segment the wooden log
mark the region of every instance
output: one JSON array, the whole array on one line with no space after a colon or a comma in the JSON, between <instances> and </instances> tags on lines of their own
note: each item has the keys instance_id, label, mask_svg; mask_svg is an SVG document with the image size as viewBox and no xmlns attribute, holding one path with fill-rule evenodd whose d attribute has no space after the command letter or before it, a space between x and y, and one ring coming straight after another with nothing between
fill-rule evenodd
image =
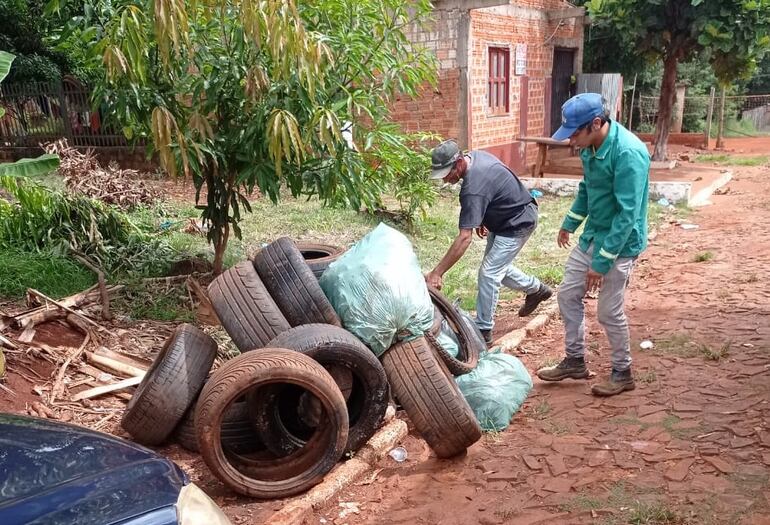
<instances>
[{"instance_id":1,"label":"wooden log","mask_svg":"<svg viewBox=\"0 0 770 525\"><path fill-rule=\"evenodd\" d=\"M34 289L29 288L27 292L39 297L72 314L82 319L95 327L100 330L105 331L103 327L91 319L76 311L69 307L64 305L57 301Z\"/></svg>"},{"instance_id":2,"label":"wooden log","mask_svg":"<svg viewBox=\"0 0 770 525\"><path fill-rule=\"evenodd\" d=\"M20 328L24 328L40 324L65 317L68 313L58 308L41 307L19 315L18 317L14 318L14 324Z\"/></svg>"},{"instance_id":3,"label":"wooden log","mask_svg":"<svg viewBox=\"0 0 770 525\"><path fill-rule=\"evenodd\" d=\"M102 355L97 355L92 352L86 352L86 354L88 361L101 368L106 369L111 372L119 374L123 376L144 376L145 370Z\"/></svg>"},{"instance_id":4,"label":"wooden log","mask_svg":"<svg viewBox=\"0 0 770 525\"><path fill-rule=\"evenodd\" d=\"M107 357L144 371L148 370L150 365L140 361L132 357L109 349L103 346L99 346L93 353L98 356L102 356Z\"/></svg>"},{"instance_id":5,"label":"wooden log","mask_svg":"<svg viewBox=\"0 0 770 525\"><path fill-rule=\"evenodd\" d=\"M11 318L12 324L20 328L24 328L30 324L41 324L45 322L66 316L66 312L61 308L48 305L44 305L23 312ZM100 297L99 291L95 289L97 285L86 291L58 301L61 305L69 307L77 308L89 305L98 301ZM123 289L124 285L112 285L107 288L107 294L113 295ZM28 293L28 297L37 297L32 294Z\"/></svg>"},{"instance_id":6,"label":"wooden log","mask_svg":"<svg viewBox=\"0 0 770 525\"><path fill-rule=\"evenodd\" d=\"M59 299L60 303L69 307L75 307L79 306L85 302L90 302L87 297L98 288L98 284L87 289L72 295ZM40 300L41 298L28 290L26 297L26 304L31 307L38 306L44 306L45 302Z\"/></svg>"},{"instance_id":7,"label":"wooden log","mask_svg":"<svg viewBox=\"0 0 770 525\"><path fill-rule=\"evenodd\" d=\"M4 346L6 347L14 350L19 349L19 346L10 340L0 334L0 346Z\"/></svg>"},{"instance_id":8,"label":"wooden log","mask_svg":"<svg viewBox=\"0 0 770 525\"><path fill-rule=\"evenodd\" d=\"M116 383L97 387L80 392L71 397L72 401L78 401L95 397L108 393L115 392L129 387L138 385L143 380L143 375L125 379Z\"/></svg>"},{"instance_id":9,"label":"wooden log","mask_svg":"<svg viewBox=\"0 0 770 525\"><path fill-rule=\"evenodd\" d=\"M89 332L86 332L85 338L79 347L70 352L59 369L53 386L51 391L50 402L54 403L57 397L60 396L63 390L63 381L67 368L72 361L79 358L90 340Z\"/></svg>"},{"instance_id":10,"label":"wooden log","mask_svg":"<svg viewBox=\"0 0 770 525\"><path fill-rule=\"evenodd\" d=\"M20 342L26 343L30 343L33 339L36 332L34 325L29 325L22 332L17 339Z\"/></svg>"}]
</instances>

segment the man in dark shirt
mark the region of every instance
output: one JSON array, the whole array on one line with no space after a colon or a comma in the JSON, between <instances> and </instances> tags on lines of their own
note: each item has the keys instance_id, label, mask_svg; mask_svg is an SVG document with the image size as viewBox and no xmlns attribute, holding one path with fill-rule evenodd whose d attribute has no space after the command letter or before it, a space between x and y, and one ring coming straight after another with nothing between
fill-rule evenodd
<instances>
[{"instance_id":1,"label":"man in dark shirt","mask_svg":"<svg viewBox=\"0 0 770 525\"><path fill-rule=\"evenodd\" d=\"M487 237L485 253L478 275L478 291L476 307L476 322L488 344L492 340L493 317L501 284L526 294L524 303L518 312L521 317L532 313L540 303L552 296L552 290L535 277L526 274L511 264L536 227L538 218L537 204L512 171L491 154L481 151L473 151L463 155L454 141L450 140L438 145L432 152L432 179L441 179L448 184L454 184L461 180L459 234L437 266L425 276L427 283L440 289L443 283L443 276L464 254L471 242L474 228L481 239Z\"/></svg>"}]
</instances>

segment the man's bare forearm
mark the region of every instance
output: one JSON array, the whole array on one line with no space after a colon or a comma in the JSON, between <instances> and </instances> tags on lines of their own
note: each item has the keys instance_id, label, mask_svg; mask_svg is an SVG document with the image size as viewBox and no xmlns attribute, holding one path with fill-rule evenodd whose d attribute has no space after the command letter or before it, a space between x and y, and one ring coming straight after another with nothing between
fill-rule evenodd
<instances>
[{"instance_id":1,"label":"man's bare forearm","mask_svg":"<svg viewBox=\"0 0 770 525\"><path fill-rule=\"evenodd\" d=\"M433 273L442 276L464 255L472 240L472 229L462 229L444 256L435 268L434 267Z\"/></svg>"}]
</instances>

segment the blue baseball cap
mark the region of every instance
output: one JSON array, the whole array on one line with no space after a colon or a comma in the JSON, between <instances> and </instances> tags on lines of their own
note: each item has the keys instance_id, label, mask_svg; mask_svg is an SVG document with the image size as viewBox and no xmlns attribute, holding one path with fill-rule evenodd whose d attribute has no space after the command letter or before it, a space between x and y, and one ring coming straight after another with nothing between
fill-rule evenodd
<instances>
[{"instance_id":1,"label":"blue baseball cap","mask_svg":"<svg viewBox=\"0 0 770 525\"><path fill-rule=\"evenodd\" d=\"M564 140L569 138L579 128L587 124L597 117L605 114L602 95L595 93L581 93L567 100L562 106L562 125L551 137L556 140Z\"/></svg>"}]
</instances>

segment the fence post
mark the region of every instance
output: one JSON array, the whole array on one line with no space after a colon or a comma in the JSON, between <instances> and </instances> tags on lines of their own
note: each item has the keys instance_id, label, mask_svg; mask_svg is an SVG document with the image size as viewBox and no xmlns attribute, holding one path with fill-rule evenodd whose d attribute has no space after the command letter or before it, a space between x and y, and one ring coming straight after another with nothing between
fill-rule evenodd
<instances>
[{"instance_id":1,"label":"fence post","mask_svg":"<svg viewBox=\"0 0 770 525\"><path fill-rule=\"evenodd\" d=\"M726 89L723 85L721 95L721 99L719 115L718 126L717 138L715 148L720 149L724 148L723 136L724 128L724 121L725 101Z\"/></svg>"},{"instance_id":2,"label":"fence post","mask_svg":"<svg viewBox=\"0 0 770 525\"><path fill-rule=\"evenodd\" d=\"M633 114L633 106L635 97L635 93L637 80L637 74L635 74L632 90L631 100L629 104L629 114L627 124L627 128L630 132L632 130Z\"/></svg>"},{"instance_id":3,"label":"fence post","mask_svg":"<svg viewBox=\"0 0 770 525\"><path fill-rule=\"evenodd\" d=\"M671 132L676 133L681 133L682 131L684 111L685 102L686 84L677 84L675 96L675 111L672 125Z\"/></svg>"},{"instance_id":4,"label":"fence post","mask_svg":"<svg viewBox=\"0 0 770 525\"><path fill-rule=\"evenodd\" d=\"M56 85L56 92L59 100L63 122L64 134L67 141L70 146L74 145L69 110L63 86L63 83L60 79Z\"/></svg>"},{"instance_id":5,"label":"fence post","mask_svg":"<svg viewBox=\"0 0 770 525\"><path fill-rule=\"evenodd\" d=\"M706 122L704 134L704 147L707 151L710 147L710 136L713 114L715 95L715 88L711 86Z\"/></svg>"}]
</instances>

